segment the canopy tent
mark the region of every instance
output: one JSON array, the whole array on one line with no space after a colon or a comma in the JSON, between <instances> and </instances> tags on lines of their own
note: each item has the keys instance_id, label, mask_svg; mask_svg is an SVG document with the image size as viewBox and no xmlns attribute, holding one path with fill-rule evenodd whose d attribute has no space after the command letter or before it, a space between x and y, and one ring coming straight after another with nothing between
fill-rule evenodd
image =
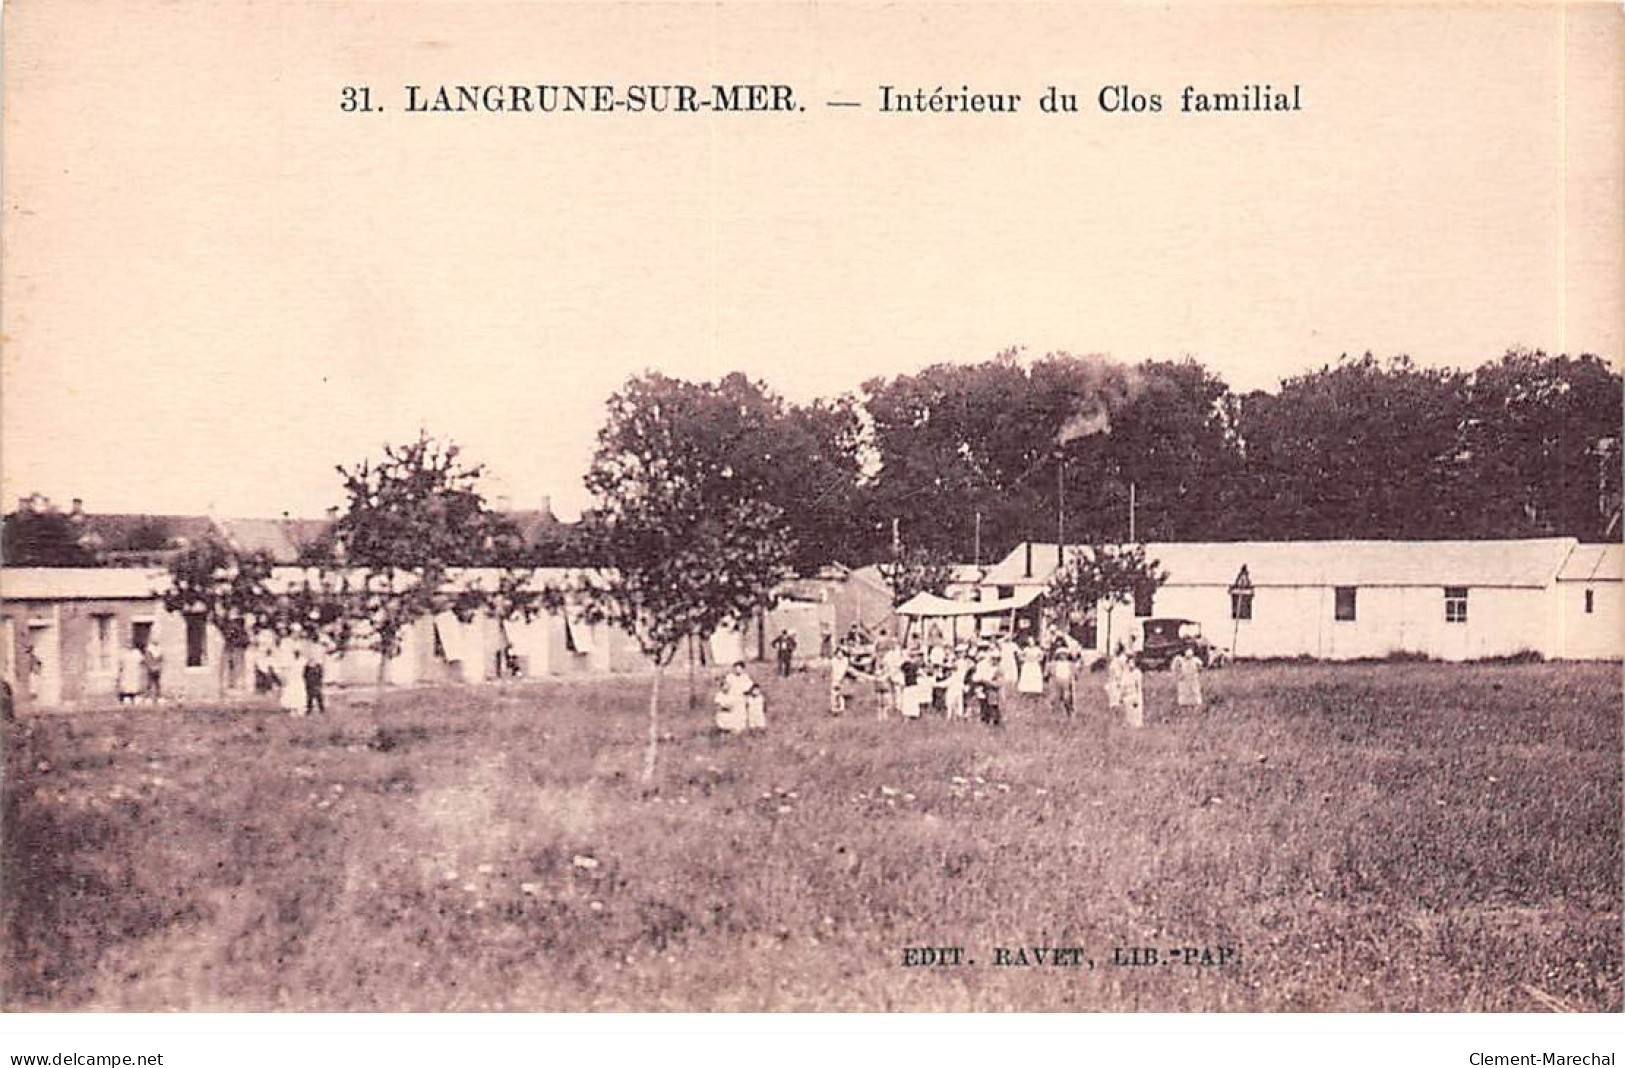
<instances>
[{"instance_id":1,"label":"canopy tent","mask_svg":"<svg viewBox=\"0 0 1625 1068\"><path fill-rule=\"evenodd\" d=\"M934 618L999 615L1026 608L1044 592L1041 586L1018 588L1012 596L987 600L971 601L955 600L927 592L917 593L896 610L899 615L917 618Z\"/></svg>"},{"instance_id":2,"label":"canopy tent","mask_svg":"<svg viewBox=\"0 0 1625 1068\"><path fill-rule=\"evenodd\" d=\"M951 640L958 641L961 618L970 620L971 638L996 631L999 625L993 617L1010 617L1012 621L1015 613L1030 606L1043 592L1043 588L1035 586L1016 589L1012 596L976 601L955 600L926 592L917 593L895 611L905 619L905 635L916 625L924 626L926 620L948 620ZM932 627L940 633L939 624Z\"/></svg>"}]
</instances>

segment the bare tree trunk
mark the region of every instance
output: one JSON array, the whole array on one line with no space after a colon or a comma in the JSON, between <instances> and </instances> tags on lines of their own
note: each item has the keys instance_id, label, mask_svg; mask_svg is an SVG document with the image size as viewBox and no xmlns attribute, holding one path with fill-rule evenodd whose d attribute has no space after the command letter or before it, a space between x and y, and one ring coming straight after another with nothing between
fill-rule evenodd
<instances>
[{"instance_id":1,"label":"bare tree trunk","mask_svg":"<svg viewBox=\"0 0 1625 1068\"><path fill-rule=\"evenodd\" d=\"M696 709L698 704L696 684L696 669L695 642L694 635L690 634L686 639L688 663L687 667L688 695L687 706L690 711Z\"/></svg>"},{"instance_id":2,"label":"bare tree trunk","mask_svg":"<svg viewBox=\"0 0 1625 1068\"><path fill-rule=\"evenodd\" d=\"M646 790L652 786L658 753L659 731L659 711L660 689L664 666L662 661L657 660L649 701L649 727L642 772L642 781Z\"/></svg>"}]
</instances>

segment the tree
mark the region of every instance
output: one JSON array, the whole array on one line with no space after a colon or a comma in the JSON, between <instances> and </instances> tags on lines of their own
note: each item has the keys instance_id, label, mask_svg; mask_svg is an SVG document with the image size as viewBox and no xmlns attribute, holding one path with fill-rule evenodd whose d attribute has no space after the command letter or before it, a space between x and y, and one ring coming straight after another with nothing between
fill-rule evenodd
<instances>
[{"instance_id":1,"label":"tree","mask_svg":"<svg viewBox=\"0 0 1625 1068\"><path fill-rule=\"evenodd\" d=\"M921 591L943 596L954 575L952 560L943 551L921 547L909 547L901 550L889 561L878 566L882 576L891 588L894 607L899 606Z\"/></svg>"},{"instance_id":2,"label":"tree","mask_svg":"<svg viewBox=\"0 0 1625 1068\"><path fill-rule=\"evenodd\" d=\"M163 595L164 608L171 612L200 615L220 633L228 650L240 652L250 646L256 633L263 631L282 633L286 626L285 603L271 587L274 561L268 552L241 553L213 538L186 549L169 563L170 583ZM226 657L222 657L219 668L223 678L226 670Z\"/></svg>"},{"instance_id":3,"label":"tree","mask_svg":"<svg viewBox=\"0 0 1625 1068\"><path fill-rule=\"evenodd\" d=\"M585 484L599 502L583 526L601 567L581 575L571 588L551 590L548 598L555 607L572 598L584 605L591 619L606 621L630 635L656 668L649 696L649 727L642 774L645 785L652 783L658 754L660 689L663 672L683 642L744 621L773 604L775 587L790 575L793 539L784 509L763 497L763 487L752 474L753 459L764 455L773 440L756 407L737 403L736 384L693 384L651 374L633 379L609 400L607 419Z\"/></svg>"},{"instance_id":4,"label":"tree","mask_svg":"<svg viewBox=\"0 0 1625 1068\"><path fill-rule=\"evenodd\" d=\"M1245 456L1234 510L1246 518L1245 535L1274 539L1413 538L1474 536L1462 527L1460 489L1450 475L1460 448L1460 430L1465 416L1466 376L1460 372L1418 368L1403 356L1382 362L1368 354L1284 381L1277 395L1251 393L1241 404L1239 432Z\"/></svg>"},{"instance_id":5,"label":"tree","mask_svg":"<svg viewBox=\"0 0 1625 1068\"><path fill-rule=\"evenodd\" d=\"M399 654L404 634L416 621L448 611L465 623L483 611L505 619L517 615L528 619L538 605L538 595L528 590L529 570L513 564L525 554L517 528L488 506L478 488L484 466L464 464L457 446L422 433L404 445L385 445L383 458L337 467L349 503L311 557L323 574L319 585L306 588L313 611L337 611L338 617L320 628L346 642L358 638L379 655L378 682L383 685L389 660ZM457 569L502 567L497 587L488 589L479 579Z\"/></svg>"},{"instance_id":6,"label":"tree","mask_svg":"<svg viewBox=\"0 0 1625 1068\"><path fill-rule=\"evenodd\" d=\"M1459 456L1462 482L1477 524L1472 536L1536 536L1571 535L1584 540L1604 540L1620 502L1621 378L1595 357L1552 356L1515 349L1496 362L1484 364L1471 377Z\"/></svg>"},{"instance_id":7,"label":"tree","mask_svg":"<svg viewBox=\"0 0 1625 1068\"><path fill-rule=\"evenodd\" d=\"M4 517L3 547L0 552L6 566L27 567L87 567L97 565L95 554L81 542L83 531L69 516L57 511L25 508Z\"/></svg>"},{"instance_id":8,"label":"tree","mask_svg":"<svg viewBox=\"0 0 1625 1068\"><path fill-rule=\"evenodd\" d=\"M1082 619L1094 614L1104 604L1107 618L1104 638L1108 650L1111 642L1110 619L1115 606L1131 604L1136 596L1151 596L1169 577L1156 559L1149 559L1142 544L1123 545L1097 544L1072 550L1064 566L1055 572L1046 591L1050 609L1057 620Z\"/></svg>"}]
</instances>

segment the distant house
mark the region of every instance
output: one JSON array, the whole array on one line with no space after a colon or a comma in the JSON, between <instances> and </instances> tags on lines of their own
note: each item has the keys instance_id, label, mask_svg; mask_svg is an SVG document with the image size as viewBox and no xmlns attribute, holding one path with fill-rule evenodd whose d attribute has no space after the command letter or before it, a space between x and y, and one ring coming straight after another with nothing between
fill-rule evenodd
<instances>
[{"instance_id":1,"label":"distant house","mask_svg":"<svg viewBox=\"0 0 1625 1068\"><path fill-rule=\"evenodd\" d=\"M1099 606L1084 637L1100 653L1150 617L1178 617L1201 623L1205 637L1243 657L1371 658L1407 652L1451 661L1533 654L1551 658L1619 658L1625 631L1621 598L1621 545L1581 545L1572 537L1506 541L1382 541L1150 543L1145 550L1169 575L1162 587L1131 605ZM1055 544L1022 543L984 577L984 591L995 597L1048 584L1063 554ZM1034 626L1042 609L1042 598L1032 606Z\"/></svg>"},{"instance_id":2,"label":"distant house","mask_svg":"<svg viewBox=\"0 0 1625 1068\"><path fill-rule=\"evenodd\" d=\"M221 519L214 521L215 532L229 545L243 553L265 552L278 564L290 565L301 561L303 552L318 542L331 527L332 519L304 519L286 517L278 519L253 518Z\"/></svg>"}]
</instances>

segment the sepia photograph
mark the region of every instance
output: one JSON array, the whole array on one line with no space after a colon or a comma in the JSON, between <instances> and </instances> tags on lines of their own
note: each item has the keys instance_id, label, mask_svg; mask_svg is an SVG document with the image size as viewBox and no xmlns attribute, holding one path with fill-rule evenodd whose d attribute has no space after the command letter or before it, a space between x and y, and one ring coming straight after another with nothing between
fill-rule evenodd
<instances>
[{"instance_id":1,"label":"sepia photograph","mask_svg":"<svg viewBox=\"0 0 1625 1068\"><path fill-rule=\"evenodd\" d=\"M9 1013L1192 1013L1614 1014L1625 1008L1621 897L1625 251L1625 17L1617 4L1446 5L771 3L12 2L5 7L0 616L4 770L0 831L0 1008ZM1613 1064L1617 1040L1475 1046L1475 1064Z\"/></svg>"}]
</instances>

